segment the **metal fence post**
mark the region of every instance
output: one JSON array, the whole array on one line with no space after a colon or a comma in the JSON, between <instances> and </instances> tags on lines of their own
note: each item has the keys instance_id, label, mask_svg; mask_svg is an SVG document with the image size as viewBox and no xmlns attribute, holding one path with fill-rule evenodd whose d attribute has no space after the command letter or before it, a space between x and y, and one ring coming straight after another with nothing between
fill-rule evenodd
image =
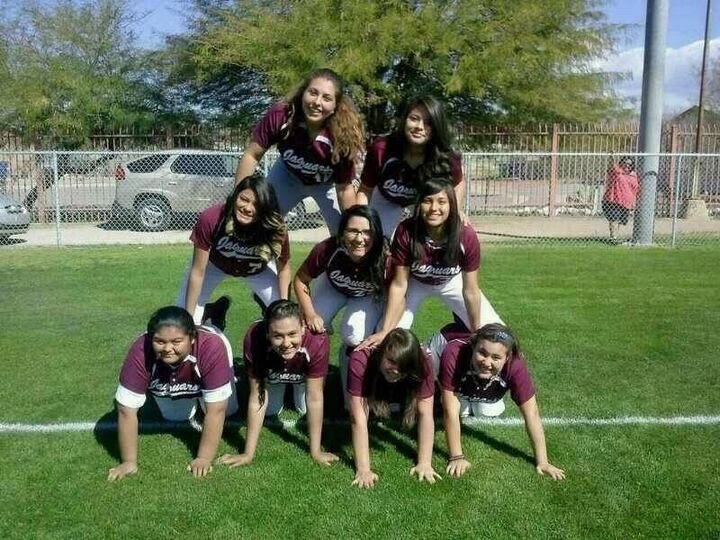
<instances>
[{"instance_id":1,"label":"metal fence post","mask_svg":"<svg viewBox=\"0 0 720 540\"><path fill-rule=\"evenodd\" d=\"M678 207L680 199L679 197L680 175L682 168L683 155L680 155L678 159L678 165L676 169L672 212L673 212L672 223L671 246L673 249L676 245L677 222L678 216Z\"/></svg>"},{"instance_id":2,"label":"metal fence post","mask_svg":"<svg viewBox=\"0 0 720 540\"><path fill-rule=\"evenodd\" d=\"M52 155L53 180L54 192L55 214L56 236L57 247L61 247L62 243L62 233L60 223L61 219L60 212L59 189L58 166L57 152L53 152Z\"/></svg>"},{"instance_id":3,"label":"metal fence post","mask_svg":"<svg viewBox=\"0 0 720 540\"><path fill-rule=\"evenodd\" d=\"M558 160L559 162L559 126L556 122L552 127L552 140L550 172L550 178L548 198L548 217L554 217L556 209L555 206L557 194Z\"/></svg>"}]
</instances>

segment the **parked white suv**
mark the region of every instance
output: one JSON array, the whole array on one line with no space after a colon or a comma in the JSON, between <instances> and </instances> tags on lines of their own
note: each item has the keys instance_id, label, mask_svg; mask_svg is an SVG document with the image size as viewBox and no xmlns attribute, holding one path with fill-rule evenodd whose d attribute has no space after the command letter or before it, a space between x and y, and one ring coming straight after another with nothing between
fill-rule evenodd
<instances>
[{"instance_id":1,"label":"parked white suv","mask_svg":"<svg viewBox=\"0 0 720 540\"><path fill-rule=\"evenodd\" d=\"M197 150L184 150L176 153L160 152L140 156L116 167L116 195L113 207L115 217L129 217L141 230L160 231L168 227L175 217L175 225L191 227L194 223L197 214L216 203L224 200L232 191L234 184L234 175L239 159L237 155L226 154ZM319 213L319 208L313 199L306 198L287 215L288 226L295 228L307 226L313 227L321 225L309 215Z\"/></svg>"}]
</instances>

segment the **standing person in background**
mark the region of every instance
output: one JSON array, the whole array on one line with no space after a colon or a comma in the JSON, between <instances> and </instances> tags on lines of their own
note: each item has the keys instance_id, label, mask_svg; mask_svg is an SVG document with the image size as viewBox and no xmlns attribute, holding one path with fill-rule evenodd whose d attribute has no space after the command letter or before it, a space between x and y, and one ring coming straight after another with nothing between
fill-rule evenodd
<instances>
[{"instance_id":1,"label":"standing person in background","mask_svg":"<svg viewBox=\"0 0 720 540\"><path fill-rule=\"evenodd\" d=\"M383 296L385 288L385 260L383 232L378 213L366 205L356 205L343 212L338 234L323 241L315 246L295 275L293 286L307 326L314 333L324 333L331 328L333 319L340 310L345 309L340 326L340 333L343 343L339 349L339 366L346 407L348 402L345 387L347 372L348 348L354 348L374 331L383 310Z\"/></svg>"},{"instance_id":2,"label":"standing person in background","mask_svg":"<svg viewBox=\"0 0 720 540\"><path fill-rule=\"evenodd\" d=\"M389 135L378 137L368 147L357 198L358 204L370 204L380 215L385 237L391 239L396 227L403 218L403 211L415 203L418 186L431 177L447 177L453 184L457 200L461 205L464 200L465 186L462 170L461 156L453 150L451 133L443 106L435 97L425 96L413 100L408 104L399 120L396 130Z\"/></svg>"},{"instance_id":3,"label":"standing person in background","mask_svg":"<svg viewBox=\"0 0 720 540\"><path fill-rule=\"evenodd\" d=\"M219 458L218 462L233 467L247 465L253 461L265 415L278 415L283 407L283 401L286 385L292 385L295 407L298 412L307 415L311 457L318 463L328 465L339 459L336 455L322 450L321 446L324 404L324 381L328 371L329 359L329 339L326 335L309 333L303 325L298 305L288 300L278 300L266 308L264 320L253 324L246 333L243 353L249 384L247 415L247 434L243 453L234 455L226 454Z\"/></svg>"},{"instance_id":4,"label":"standing person in background","mask_svg":"<svg viewBox=\"0 0 720 540\"><path fill-rule=\"evenodd\" d=\"M377 345L393 327L410 328L416 311L427 297L433 296L441 299L471 332L484 324L501 320L477 284L480 261L480 244L474 229L461 221L452 184L442 179L429 179L418 187L418 200L413 217L400 223L395 233L391 250L392 280L389 286L382 324L378 331L366 339L360 346L365 347Z\"/></svg>"},{"instance_id":5,"label":"standing person in background","mask_svg":"<svg viewBox=\"0 0 720 540\"><path fill-rule=\"evenodd\" d=\"M238 409L232 365L233 357L229 341L213 326L196 326L189 313L177 306L167 306L156 311L149 320L146 333L137 338L131 346L121 370L115 398L118 411L118 439L122 463L109 471L108 480L113 481L138 472L138 410L145 404L147 393L152 395L163 417L169 421L189 421L193 427L201 429L202 433L197 455L186 468L196 477L206 476L212 469L212 463L222 434L225 417L234 414ZM206 411L201 428L195 417L198 406ZM217 312L218 318L224 318L225 312Z\"/></svg>"},{"instance_id":6,"label":"standing person in background","mask_svg":"<svg viewBox=\"0 0 720 540\"><path fill-rule=\"evenodd\" d=\"M635 168L634 160L628 156L624 156L609 169L602 204L603 212L609 224L610 239L611 243L617 243L620 226L628 223L630 212L635 206L639 189L639 183Z\"/></svg>"},{"instance_id":7,"label":"standing person in background","mask_svg":"<svg viewBox=\"0 0 720 540\"><path fill-rule=\"evenodd\" d=\"M285 100L273 105L252 132L251 141L238 165L236 182L252 173L267 150L276 144L280 155L268 174L268 180L275 188L283 217L305 197L312 197L317 203L332 235L337 232L341 211L355 204L356 196L352 181L354 177L354 162L360 155L364 146L364 132L362 119L349 96L344 93L344 86L339 76L330 69L319 69L310 73L294 93Z\"/></svg>"},{"instance_id":8,"label":"standing person in background","mask_svg":"<svg viewBox=\"0 0 720 540\"><path fill-rule=\"evenodd\" d=\"M275 192L262 175L255 173L239 182L225 202L211 207L201 213L190 237L194 245L193 256L175 304L182 307L192 314L197 324L201 322L204 305L216 287L229 276L245 278L258 299L265 306L276 299L288 297L291 274L289 263L289 244L286 226L280 214Z\"/></svg>"}]
</instances>

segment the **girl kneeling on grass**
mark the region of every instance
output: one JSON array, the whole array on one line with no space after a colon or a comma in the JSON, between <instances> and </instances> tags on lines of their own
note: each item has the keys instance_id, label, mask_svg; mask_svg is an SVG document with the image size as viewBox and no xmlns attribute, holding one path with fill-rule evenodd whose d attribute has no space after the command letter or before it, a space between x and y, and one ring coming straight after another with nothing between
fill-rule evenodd
<instances>
[{"instance_id":1,"label":"girl kneeling on grass","mask_svg":"<svg viewBox=\"0 0 720 540\"><path fill-rule=\"evenodd\" d=\"M266 308L264 321L253 324L247 331L244 342L244 358L249 384L247 419L247 432L244 453L235 455L226 454L220 457L217 462L234 467L249 464L253 460L265 415L276 415L281 413L286 385L290 384L293 388L295 407L302 414L307 413L311 457L319 463L329 465L338 459L337 455L321 450L324 396L323 388L329 361L329 340L326 334L313 334L305 329L297 303L286 300L278 300Z\"/></svg>"},{"instance_id":2,"label":"girl kneeling on grass","mask_svg":"<svg viewBox=\"0 0 720 540\"><path fill-rule=\"evenodd\" d=\"M189 421L196 428L195 414L199 405L205 410L205 414L197 457L187 466L195 477L204 476L212 470L212 462L220 440L226 415L232 415L238 409L232 365L233 356L229 342L216 328L209 326L196 327L190 314L177 306L169 306L160 309L152 315L147 326L147 332L135 340L122 367L116 397L118 412L118 438L122 464L109 470L108 480L112 481L137 472L138 434L138 411L145 402L147 392L153 396L163 417L169 421Z\"/></svg>"},{"instance_id":3,"label":"girl kneeling on grass","mask_svg":"<svg viewBox=\"0 0 720 540\"><path fill-rule=\"evenodd\" d=\"M350 397L350 406L352 434L356 472L353 484L361 488L371 488L378 480L378 475L372 471L370 466L368 420L370 411L381 417L388 417L391 411L404 408L402 425L410 429L417 421L418 455L417 463L409 472L417 476L419 481L426 480L431 483L440 477L434 470L431 463L434 435L433 400L435 386L431 362L423 352L415 335L408 330L394 329L388 333L377 348L357 350L350 355L347 386Z\"/></svg>"},{"instance_id":4,"label":"girl kneeling on grass","mask_svg":"<svg viewBox=\"0 0 720 540\"><path fill-rule=\"evenodd\" d=\"M184 308L192 314L198 324L201 320L204 306L214 289L227 277L243 277L264 307L274 300L288 297L291 274L289 263L289 244L286 226L280 214L275 192L262 175L254 174L241 180L225 202L212 206L201 213L190 237L194 245L192 260L175 304Z\"/></svg>"},{"instance_id":5,"label":"girl kneeling on grass","mask_svg":"<svg viewBox=\"0 0 720 540\"><path fill-rule=\"evenodd\" d=\"M517 339L508 328L500 324L487 324L466 339L456 339L448 343L441 357L439 378L442 391L442 401L448 450L450 455L446 471L451 476L460 477L472 466L462 452L460 420L463 408L471 410L474 415L497 416L497 407L503 407L502 396L509 390L513 401L517 404L523 417L535 456L537 472L557 480L565 479L565 472L548 462L545 437L532 381L525 362L520 352Z\"/></svg>"}]
</instances>

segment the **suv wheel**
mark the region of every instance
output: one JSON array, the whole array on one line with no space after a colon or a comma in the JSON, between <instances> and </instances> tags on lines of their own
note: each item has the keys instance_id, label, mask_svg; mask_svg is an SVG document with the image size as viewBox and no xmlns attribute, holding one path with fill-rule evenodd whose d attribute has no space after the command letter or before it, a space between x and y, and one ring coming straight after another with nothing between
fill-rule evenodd
<instances>
[{"instance_id":1,"label":"suv wheel","mask_svg":"<svg viewBox=\"0 0 720 540\"><path fill-rule=\"evenodd\" d=\"M139 225L143 230L150 231L160 231L166 228L170 220L170 207L164 199L157 197L147 197L137 202L135 207L136 213L136 218Z\"/></svg>"}]
</instances>

